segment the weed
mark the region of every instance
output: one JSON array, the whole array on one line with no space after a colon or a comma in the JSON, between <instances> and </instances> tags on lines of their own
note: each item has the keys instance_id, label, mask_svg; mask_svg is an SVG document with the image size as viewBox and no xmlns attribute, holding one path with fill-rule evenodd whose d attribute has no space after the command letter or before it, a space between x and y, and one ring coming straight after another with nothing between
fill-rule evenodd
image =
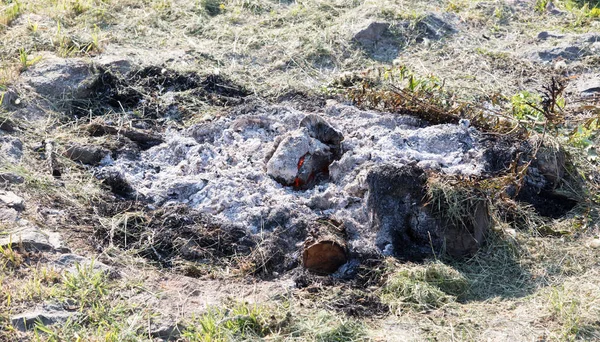
<instances>
[{"instance_id":1,"label":"weed","mask_svg":"<svg viewBox=\"0 0 600 342\"><path fill-rule=\"evenodd\" d=\"M19 48L19 60L21 68L20 69L21 71L25 71L26 69L40 61L42 58L42 56L38 56L32 59L30 59L28 54L25 49L21 48L20 50Z\"/></svg>"}]
</instances>

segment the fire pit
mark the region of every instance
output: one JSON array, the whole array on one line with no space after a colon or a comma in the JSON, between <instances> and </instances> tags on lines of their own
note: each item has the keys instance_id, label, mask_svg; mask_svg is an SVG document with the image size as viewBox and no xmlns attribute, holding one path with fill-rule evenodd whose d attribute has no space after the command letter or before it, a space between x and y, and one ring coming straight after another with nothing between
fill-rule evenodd
<instances>
[{"instance_id":1,"label":"fire pit","mask_svg":"<svg viewBox=\"0 0 600 342\"><path fill-rule=\"evenodd\" d=\"M254 233L272 231L276 228L289 232L289 238L307 235L306 228L323 216L344 224L346 242L342 243L351 258L366 252L411 257L411 253L404 254L397 243L414 243L431 251L431 241L427 241L426 234L435 235L435 249L443 245L444 234L431 231L440 223L429 217L423 207L424 188L413 178L402 178L403 171L383 179L381 167L410 168L451 175L480 175L486 167L484 148L478 142L478 131L465 125L448 124L429 126L415 117L359 110L351 106L333 103L321 114L307 114L285 106L269 106L256 109L250 113L222 117L210 122L195 125L184 130L166 132L164 143L143 151L139 157L125 155L116 159L113 165L100 167L105 172L118 173L134 192L129 195L148 201L152 207L186 204L221 221L249 228ZM400 196L400 202L381 202L376 194ZM412 187L405 192L393 190L404 182ZM415 233L414 237L408 240L397 236ZM428 226L423 224L428 219L434 220ZM389 222L401 217L404 222ZM396 215L398 210L405 211L401 216ZM303 241L290 241L293 246Z\"/></svg>"}]
</instances>

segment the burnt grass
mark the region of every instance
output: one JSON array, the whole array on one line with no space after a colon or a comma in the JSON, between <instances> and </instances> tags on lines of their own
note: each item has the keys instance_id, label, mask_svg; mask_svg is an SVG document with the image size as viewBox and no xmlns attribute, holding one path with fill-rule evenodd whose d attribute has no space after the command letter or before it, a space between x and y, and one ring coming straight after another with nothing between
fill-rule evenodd
<instances>
[{"instance_id":1,"label":"burnt grass","mask_svg":"<svg viewBox=\"0 0 600 342\"><path fill-rule=\"evenodd\" d=\"M96 71L97 77L87 89L88 96L74 99L72 106L72 114L76 117L83 117L92 115L102 115L110 111L119 112L134 112L142 119L146 120L150 119L154 120L166 117L177 120L183 119L195 113L196 109L202 104L222 107L242 104L244 100L250 93L243 87L220 75L200 75L194 72L181 72L156 66L149 66L128 72L124 75L106 68L98 67ZM173 97L170 102L160 98L171 93Z\"/></svg>"}]
</instances>

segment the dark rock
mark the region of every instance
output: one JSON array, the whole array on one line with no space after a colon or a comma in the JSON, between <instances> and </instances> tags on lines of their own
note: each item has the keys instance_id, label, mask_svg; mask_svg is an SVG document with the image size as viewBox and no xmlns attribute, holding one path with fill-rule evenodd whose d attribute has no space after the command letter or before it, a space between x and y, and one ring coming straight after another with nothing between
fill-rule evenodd
<instances>
[{"instance_id":1,"label":"dark rock","mask_svg":"<svg viewBox=\"0 0 600 342\"><path fill-rule=\"evenodd\" d=\"M371 22L367 27L361 30L354 35L353 40L361 48L370 55L373 59L381 61L391 61L397 57L404 40L405 39L393 31L391 24L384 22Z\"/></svg>"},{"instance_id":2,"label":"dark rock","mask_svg":"<svg viewBox=\"0 0 600 342\"><path fill-rule=\"evenodd\" d=\"M341 155L341 143L344 139L342 133L334 128L321 117L313 114L308 114L300 123L300 127L306 127L308 130L310 136L316 139L329 146L334 150L336 154Z\"/></svg>"},{"instance_id":3,"label":"dark rock","mask_svg":"<svg viewBox=\"0 0 600 342\"><path fill-rule=\"evenodd\" d=\"M2 107L8 110L12 110L16 108L15 107L18 101L19 97L17 92L13 89L9 89L4 92L0 92L0 107Z\"/></svg>"},{"instance_id":4,"label":"dark rock","mask_svg":"<svg viewBox=\"0 0 600 342\"><path fill-rule=\"evenodd\" d=\"M15 173L3 172L5 173L0 173L0 183L20 184L24 183L24 177L14 174Z\"/></svg>"},{"instance_id":5,"label":"dark rock","mask_svg":"<svg viewBox=\"0 0 600 342\"><path fill-rule=\"evenodd\" d=\"M390 35L390 24L385 22L371 22L367 27L363 29L356 33L353 39L357 42L365 47L371 48L375 46L379 42L383 40L386 36Z\"/></svg>"},{"instance_id":6,"label":"dark rock","mask_svg":"<svg viewBox=\"0 0 600 342\"><path fill-rule=\"evenodd\" d=\"M549 38L553 38L557 39L565 37L565 35L560 34L552 32L547 31L543 31L538 34L537 38L541 40L546 40Z\"/></svg>"},{"instance_id":7,"label":"dark rock","mask_svg":"<svg viewBox=\"0 0 600 342\"><path fill-rule=\"evenodd\" d=\"M122 173L116 170L110 169L100 169L95 174L97 178L102 180L104 184L110 187L111 191L115 194L122 197L127 198L134 195L135 191L125 178Z\"/></svg>"},{"instance_id":8,"label":"dark rock","mask_svg":"<svg viewBox=\"0 0 600 342\"><path fill-rule=\"evenodd\" d=\"M96 166L102 163L107 159L110 158L110 151L104 148L98 146L90 145L86 145L72 144L67 147L64 153L64 156L74 161L89 165Z\"/></svg>"},{"instance_id":9,"label":"dark rock","mask_svg":"<svg viewBox=\"0 0 600 342\"><path fill-rule=\"evenodd\" d=\"M577 88L581 96L587 97L589 96L593 96L599 94L600 94L600 76L597 76L597 77L589 79L585 79L578 82L577 83Z\"/></svg>"},{"instance_id":10,"label":"dark rock","mask_svg":"<svg viewBox=\"0 0 600 342\"><path fill-rule=\"evenodd\" d=\"M45 305L33 311L20 314L11 317L11 323L14 328L20 331L26 331L34 329L38 322L44 326L48 326L56 324L63 324L71 320L71 321L80 317L80 313L66 310L59 306L55 305Z\"/></svg>"},{"instance_id":11,"label":"dark rock","mask_svg":"<svg viewBox=\"0 0 600 342\"><path fill-rule=\"evenodd\" d=\"M425 203L425 186L427 177L423 170L413 165L399 167L388 165L383 165L372 170L367 177L369 192L367 205L372 217L371 226L377 233L376 246L386 255L390 255L410 260L419 260L441 253L444 249L449 255L459 257L473 254L483 244L487 230L490 228L491 222L486 204L482 203L473 206L471 218L465 218L462 225L442 219L439 215L435 215Z\"/></svg>"}]
</instances>

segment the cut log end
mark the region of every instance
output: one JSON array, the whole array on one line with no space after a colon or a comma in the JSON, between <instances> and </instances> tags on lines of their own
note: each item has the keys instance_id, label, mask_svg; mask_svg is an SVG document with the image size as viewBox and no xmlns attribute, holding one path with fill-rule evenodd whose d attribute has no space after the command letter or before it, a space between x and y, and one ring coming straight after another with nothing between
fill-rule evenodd
<instances>
[{"instance_id":1,"label":"cut log end","mask_svg":"<svg viewBox=\"0 0 600 342\"><path fill-rule=\"evenodd\" d=\"M303 258L303 263L305 268L315 273L322 274L330 274L335 272L342 265L347 262L347 256L344 247L333 241L320 241L315 243L304 249Z\"/></svg>"}]
</instances>

